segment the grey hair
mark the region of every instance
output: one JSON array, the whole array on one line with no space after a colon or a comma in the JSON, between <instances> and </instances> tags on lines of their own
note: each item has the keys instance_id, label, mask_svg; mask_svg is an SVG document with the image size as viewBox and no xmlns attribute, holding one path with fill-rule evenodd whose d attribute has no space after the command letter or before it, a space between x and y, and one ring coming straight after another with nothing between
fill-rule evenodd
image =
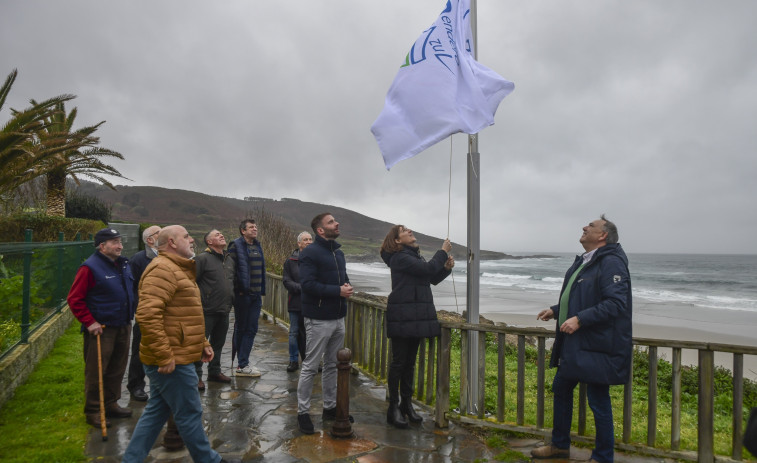
<instances>
[{"instance_id":1,"label":"grey hair","mask_svg":"<svg viewBox=\"0 0 757 463\"><path fill-rule=\"evenodd\" d=\"M143 231L142 235L142 239L145 244L147 244L147 239L152 235L156 232L150 233L147 232L156 227L158 227L159 228L158 232L159 230L160 232L160 227L156 225L151 225L153 226L148 227ZM157 246L157 238L155 241Z\"/></svg>"},{"instance_id":2,"label":"grey hair","mask_svg":"<svg viewBox=\"0 0 757 463\"><path fill-rule=\"evenodd\" d=\"M301 242L305 234L306 235L310 235L312 236L310 232L306 231L302 231L302 232L298 234L297 239L298 244L300 242Z\"/></svg>"},{"instance_id":3,"label":"grey hair","mask_svg":"<svg viewBox=\"0 0 757 463\"><path fill-rule=\"evenodd\" d=\"M604 221L603 232L607 233L606 244L613 244L618 243L619 237L617 227L614 223L607 219L604 214L601 214L600 219Z\"/></svg>"}]
</instances>

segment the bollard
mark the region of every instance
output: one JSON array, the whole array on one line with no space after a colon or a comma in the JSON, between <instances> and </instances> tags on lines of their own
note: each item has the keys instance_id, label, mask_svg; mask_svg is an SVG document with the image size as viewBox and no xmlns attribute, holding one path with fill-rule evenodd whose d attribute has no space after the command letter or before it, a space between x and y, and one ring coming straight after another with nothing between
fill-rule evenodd
<instances>
[{"instance_id":1,"label":"bollard","mask_svg":"<svg viewBox=\"0 0 757 463\"><path fill-rule=\"evenodd\" d=\"M349 419L349 388L351 364L351 351L347 348L343 348L338 351L337 356L337 376L336 419L331 431L331 435L336 438L349 438L354 436Z\"/></svg>"},{"instance_id":2,"label":"bollard","mask_svg":"<svg viewBox=\"0 0 757 463\"><path fill-rule=\"evenodd\" d=\"M163 439L162 446L169 451L176 451L181 450L185 446L184 442L179 433L172 413L171 413L167 422L167 428Z\"/></svg>"}]
</instances>

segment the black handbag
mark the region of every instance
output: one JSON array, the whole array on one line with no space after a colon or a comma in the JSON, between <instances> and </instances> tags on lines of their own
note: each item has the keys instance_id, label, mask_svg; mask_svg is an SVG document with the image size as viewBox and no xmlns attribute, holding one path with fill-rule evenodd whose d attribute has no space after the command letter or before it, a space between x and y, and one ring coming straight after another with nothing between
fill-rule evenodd
<instances>
[{"instance_id":1,"label":"black handbag","mask_svg":"<svg viewBox=\"0 0 757 463\"><path fill-rule=\"evenodd\" d=\"M748 419L746 428L744 432L743 439L743 445L752 455L757 456L757 407L752 408Z\"/></svg>"}]
</instances>

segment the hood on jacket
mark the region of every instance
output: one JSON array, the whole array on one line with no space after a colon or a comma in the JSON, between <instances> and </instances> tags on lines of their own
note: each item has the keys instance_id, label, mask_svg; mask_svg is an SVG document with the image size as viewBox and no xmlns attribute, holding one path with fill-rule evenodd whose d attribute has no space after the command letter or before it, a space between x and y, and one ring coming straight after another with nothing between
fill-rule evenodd
<instances>
[{"instance_id":1,"label":"hood on jacket","mask_svg":"<svg viewBox=\"0 0 757 463\"><path fill-rule=\"evenodd\" d=\"M293 260L295 261L299 260L300 249L298 248L292 252L292 253L289 258L289 260Z\"/></svg>"}]
</instances>

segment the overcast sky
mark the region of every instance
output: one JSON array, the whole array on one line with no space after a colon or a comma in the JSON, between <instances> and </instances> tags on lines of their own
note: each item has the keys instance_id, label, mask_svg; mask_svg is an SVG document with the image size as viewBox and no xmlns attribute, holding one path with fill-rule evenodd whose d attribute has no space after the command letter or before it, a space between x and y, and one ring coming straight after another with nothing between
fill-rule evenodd
<instances>
[{"instance_id":1,"label":"overcast sky","mask_svg":"<svg viewBox=\"0 0 757 463\"><path fill-rule=\"evenodd\" d=\"M446 236L450 154L452 150L451 239L466 243L466 135L460 133L387 171L369 128L383 107L385 94L413 42L444 8L444 0L134 1L129 2L4 0L0 6L0 71L3 80L15 67L20 72L0 119L7 120L9 106L21 110L31 98L40 100L63 93L77 94L78 126L107 120L98 132L103 146L122 152L127 161L113 164L136 185L155 185L233 197L296 198L344 207L435 236ZM515 84L515 91L500 104L494 125L481 132L481 247L506 252L578 252L581 227L603 212L617 223L626 252L757 253L757 26L757 2L750 0L719 2L617 0L545 1L478 0L478 60ZM349 223L341 223L342 235L349 235Z\"/></svg>"}]
</instances>

